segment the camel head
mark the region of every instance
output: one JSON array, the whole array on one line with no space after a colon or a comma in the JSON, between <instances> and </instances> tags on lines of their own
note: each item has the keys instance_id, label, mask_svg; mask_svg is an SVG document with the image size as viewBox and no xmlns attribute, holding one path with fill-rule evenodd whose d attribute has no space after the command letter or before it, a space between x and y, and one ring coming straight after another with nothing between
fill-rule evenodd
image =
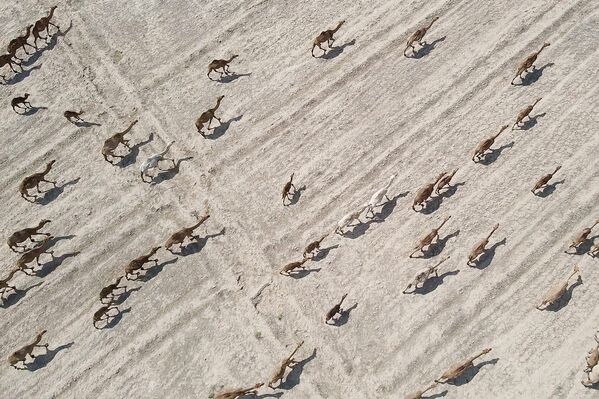
<instances>
[{"instance_id":1,"label":"camel head","mask_svg":"<svg viewBox=\"0 0 599 399\"><path fill-rule=\"evenodd\" d=\"M432 22L434 22L438 20L439 18L440 17L436 16L432 18Z\"/></svg>"},{"instance_id":2,"label":"camel head","mask_svg":"<svg viewBox=\"0 0 599 399\"><path fill-rule=\"evenodd\" d=\"M23 98L26 99L31 95L28 93L24 93Z\"/></svg>"},{"instance_id":3,"label":"camel head","mask_svg":"<svg viewBox=\"0 0 599 399\"><path fill-rule=\"evenodd\" d=\"M226 96L222 95L218 97L217 100L220 101L223 99L224 99L224 97Z\"/></svg>"},{"instance_id":4,"label":"camel head","mask_svg":"<svg viewBox=\"0 0 599 399\"><path fill-rule=\"evenodd\" d=\"M48 330L43 330L41 331L37 334L37 338L40 339L41 339L41 338L47 331Z\"/></svg>"},{"instance_id":5,"label":"camel head","mask_svg":"<svg viewBox=\"0 0 599 399\"><path fill-rule=\"evenodd\" d=\"M544 48L550 46L550 43L549 42L545 42L542 47Z\"/></svg>"},{"instance_id":6,"label":"camel head","mask_svg":"<svg viewBox=\"0 0 599 399\"><path fill-rule=\"evenodd\" d=\"M48 219L44 219L40 221L39 224L40 227L47 225L46 224L51 222L52 221Z\"/></svg>"},{"instance_id":7,"label":"camel head","mask_svg":"<svg viewBox=\"0 0 599 399\"><path fill-rule=\"evenodd\" d=\"M48 168L52 167L53 165L56 161L57 160L50 160L52 161L48 162L47 167Z\"/></svg>"},{"instance_id":8,"label":"camel head","mask_svg":"<svg viewBox=\"0 0 599 399\"><path fill-rule=\"evenodd\" d=\"M162 247L160 246L152 248L151 252L154 253L155 253Z\"/></svg>"}]
</instances>

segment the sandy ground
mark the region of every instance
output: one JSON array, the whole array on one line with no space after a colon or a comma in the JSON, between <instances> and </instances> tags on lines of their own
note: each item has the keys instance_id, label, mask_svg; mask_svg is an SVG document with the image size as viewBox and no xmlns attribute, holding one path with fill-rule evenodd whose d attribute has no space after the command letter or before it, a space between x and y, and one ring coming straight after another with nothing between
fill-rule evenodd
<instances>
[{"instance_id":1,"label":"sandy ground","mask_svg":"<svg viewBox=\"0 0 599 399\"><path fill-rule=\"evenodd\" d=\"M599 259L562 253L573 235L599 217L599 116L599 9L596 0L472 1L181 1L61 1L55 15L63 33L25 63L27 71L0 87L2 131L0 149L0 224L4 236L46 218L53 220L45 230L55 235L54 256L34 278L19 274L14 281L20 291L0 307L0 344L2 360L44 328L51 350L22 371L0 366L0 398L206 398L224 386L250 385L267 379L300 339L306 341L295 358L300 361L279 390L261 389L261 398L398 398L438 377L451 364L487 347L492 347L456 385L442 385L429 393L433 398L594 398L599 391L582 387L584 359L599 325ZM182 257L159 251L159 263L142 280L126 283L131 291L119 306L123 313L105 330L94 330L91 321L101 288L123 272L124 264L164 241L175 229L192 224L208 205L212 218L198 230L201 238ZM315 270L298 280L277 273L285 263L299 259L304 245L331 228L345 214L368 199L393 173L398 175L388 191L393 200L377 210L379 215L346 235L326 238L322 255L307 266ZM54 4L44 0L0 3L2 46ZM542 97L526 130L506 131L493 147L500 149L486 166L469 161L476 142L514 121L517 112L538 97ZM58 179L59 186L39 204L26 203L16 191L21 178L42 168L49 159L58 160L49 177ZM458 167L454 188L422 214L409 209L416 190L440 172ZM178 173L165 173L152 186L139 181L139 164L174 139L171 153L180 161ZM130 137L135 150L122 167L110 166L99 153L104 140L139 117ZM581 267L582 285L574 280L557 312L534 309L547 289L565 276L576 262ZM417 272L447 255L451 256L426 294L400 294ZM226 95L218 114L225 124L208 140L198 135L192 122L221 95ZM449 215L453 216L441 231L441 242L430 259L408 259L416 240ZM336 48L326 58L314 59L309 53L313 36L342 19L347 21L337 34ZM427 35L428 45L418 58L403 58L406 36L437 14L440 18ZM546 40L552 43L537 59L537 70L524 85L510 86L517 64ZM210 82L205 75L209 60L240 54L230 67L238 74L227 83ZM467 251L497 223L501 224L479 269L466 267ZM337 328L322 323L325 312L346 292L350 313ZM530 194L533 182L559 164L564 165L544 198ZM292 171L300 192L292 206L282 207L279 192ZM15 115L8 102L25 91L36 108L28 116ZM90 127L76 127L62 118L63 110L84 108ZM15 264L17 256L4 245L0 248L3 276Z\"/></svg>"}]
</instances>

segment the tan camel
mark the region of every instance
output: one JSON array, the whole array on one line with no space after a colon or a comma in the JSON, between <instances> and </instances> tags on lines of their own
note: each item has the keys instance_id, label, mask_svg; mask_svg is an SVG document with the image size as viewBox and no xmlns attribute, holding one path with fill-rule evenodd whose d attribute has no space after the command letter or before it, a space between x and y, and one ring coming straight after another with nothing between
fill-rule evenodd
<instances>
[{"instance_id":1,"label":"tan camel","mask_svg":"<svg viewBox=\"0 0 599 399\"><path fill-rule=\"evenodd\" d=\"M230 75L229 67L229 63L239 56L237 55L233 55L228 60L222 59L216 59L211 62L208 66L208 71L207 75L210 80L214 80L210 77L210 73L216 71L220 73L220 79L225 75ZM222 72L217 71L218 69L222 69Z\"/></svg>"},{"instance_id":2,"label":"tan camel","mask_svg":"<svg viewBox=\"0 0 599 399\"><path fill-rule=\"evenodd\" d=\"M336 304L326 313L325 318L325 324L329 324L329 322L332 318L334 324L334 317L342 312L341 307L342 304L348 294L346 292L341 298L341 300Z\"/></svg>"},{"instance_id":3,"label":"tan camel","mask_svg":"<svg viewBox=\"0 0 599 399\"><path fill-rule=\"evenodd\" d=\"M438 239L439 235L439 231L444 225L452 216L447 216L443 221L437 228L432 229L430 233L420 239L415 247L413 252L409 256L411 259L415 253L419 251L423 251L424 247L431 246L433 239Z\"/></svg>"},{"instance_id":4,"label":"tan camel","mask_svg":"<svg viewBox=\"0 0 599 399\"><path fill-rule=\"evenodd\" d=\"M462 362L457 363L453 365L447 370L443 374L439 379L435 380L435 382L443 384L448 382L460 376L467 370L473 366L473 361L485 354L489 353L493 348L486 348L478 354L471 357Z\"/></svg>"},{"instance_id":5,"label":"tan camel","mask_svg":"<svg viewBox=\"0 0 599 399\"><path fill-rule=\"evenodd\" d=\"M579 272L579 266L575 265L571 273L564 282L561 282L555 285L546 293L541 302L536 308L539 310L543 310L557 302L565 293L567 289L570 279Z\"/></svg>"},{"instance_id":6,"label":"tan camel","mask_svg":"<svg viewBox=\"0 0 599 399\"><path fill-rule=\"evenodd\" d=\"M546 186L547 184L553 177L561 168L561 164L559 167L558 165L554 171L554 172L545 175L540 179L539 179L535 185L531 190L532 193L535 193L537 189L538 190Z\"/></svg>"},{"instance_id":7,"label":"tan camel","mask_svg":"<svg viewBox=\"0 0 599 399\"><path fill-rule=\"evenodd\" d=\"M327 50L322 48L321 45L326 42L330 50L332 47L332 45L335 40L333 36L338 30L346 21L340 21L334 29L322 31L313 41L313 46L311 52L312 56L315 57L314 53L314 49L317 47L323 51L326 55Z\"/></svg>"},{"instance_id":8,"label":"tan camel","mask_svg":"<svg viewBox=\"0 0 599 399\"><path fill-rule=\"evenodd\" d=\"M113 284L110 284L102 288L99 295L100 301L105 304L104 300L107 299L111 302L112 302L115 296L119 296L114 294L114 291L116 291L120 289L126 289L126 287L123 287L119 286L121 281L123 278L123 276L119 276Z\"/></svg>"},{"instance_id":9,"label":"tan camel","mask_svg":"<svg viewBox=\"0 0 599 399\"><path fill-rule=\"evenodd\" d=\"M48 344L39 345L43 336L48 330L43 330L35 336L36 337L32 343L24 346L13 353L8 357L8 361L11 366L18 369L17 364L22 362L24 366L28 355L33 359L36 357L33 352L36 347L45 347L47 352Z\"/></svg>"},{"instance_id":10,"label":"tan camel","mask_svg":"<svg viewBox=\"0 0 599 399\"><path fill-rule=\"evenodd\" d=\"M136 278L139 276L140 271L144 270L143 266L147 263L154 262L156 266L158 263L158 259L149 259L155 255L157 251L162 247L158 246L151 249L149 253L136 258L129 262L125 267L125 277L127 280L131 280L130 275Z\"/></svg>"},{"instance_id":11,"label":"tan camel","mask_svg":"<svg viewBox=\"0 0 599 399\"><path fill-rule=\"evenodd\" d=\"M414 279L405 289L402 293L407 294L409 289L413 287L414 289L413 294L415 290L423 286L433 273L438 277L438 269L440 265L450 258L450 256L447 256L432 267L429 267L419 272Z\"/></svg>"},{"instance_id":12,"label":"tan camel","mask_svg":"<svg viewBox=\"0 0 599 399\"><path fill-rule=\"evenodd\" d=\"M41 266L39 259L41 255L46 253L53 256L54 252L48 250L52 244L53 236L48 236L41 241L39 245L28 251L23 253L17 261L16 267L22 272L28 275L32 275L25 270L34 270L34 266L26 266L35 260L37 265L37 266Z\"/></svg>"},{"instance_id":13,"label":"tan camel","mask_svg":"<svg viewBox=\"0 0 599 399\"><path fill-rule=\"evenodd\" d=\"M494 143L497 138L504 130L508 128L508 125L504 125L497 134L494 135L481 141L476 147L473 154L472 161L476 162L481 160L485 155L486 153Z\"/></svg>"},{"instance_id":14,"label":"tan camel","mask_svg":"<svg viewBox=\"0 0 599 399\"><path fill-rule=\"evenodd\" d=\"M17 267L9 272L8 277L4 278L5 279L0 279L0 290L1 294L0 297L3 301L5 298L5 294L11 291L15 292L17 291L15 286L12 286L8 284L8 283L19 270Z\"/></svg>"},{"instance_id":15,"label":"tan camel","mask_svg":"<svg viewBox=\"0 0 599 399\"><path fill-rule=\"evenodd\" d=\"M165 249L174 254L174 253L170 248L178 243L181 247L187 238L199 239L199 237L193 235L193 231L205 222L211 215L206 214L198 220L198 222L192 226L182 229L173 234L167 241L165 245Z\"/></svg>"},{"instance_id":16,"label":"tan camel","mask_svg":"<svg viewBox=\"0 0 599 399\"><path fill-rule=\"evenodd\" d=\"M275 389L272 385L278 382L282 383L286 370L289 366L291 369L291 365L297 363L293 358L293 357L302 345L303 345L304 341L302 340L296 347L290 355L282 361L279 367L275 372L272 377L268 385L270 388Z\"/></svg>"},{"instance_id":17,"label":"tan camel","mask_svg":"<svg viewBox=\"0 0 599 399\"><path fill-rule=\"evenodd\" d=\"M217 98L216 105L212 108L209 109L201 114L199 118L196 120L195 125L198 131L202 136L202 137L206 138L205 134L202 130L205 124L207 123L207 129L210 130L210 125L213 119L219 120L219 124L222 124L221 119L216 116L215 113L218 109L222 100L226 96L222 95Z\"/></svg>"},{"instance_id":18,"label":"tan camel","mask_svg":"<svg viewBox=\"0 0 599 399\"><path fill-rule=\"evenodd\" d=\"M583 372L590 373L593 369L599 362L599 337L596 332L595 336L594 334L594 339L596 343L594 347L587 354L585 358L587 365L587 366Z\"/></svg>"},{"instance_id":19,"label":"tan camel","mask_svg":"<svg viewBox=\"0 0 599 399\"><path fill-rule=\"evenodd\" d=\"M259 388L265 384L263 383L257 383L251 387L245 388L238 388L224 391L219 393L214 396L214 399L236 399L244 397L248 395L256 395Z\"/></svg>"},{"instance_id":20,"label":"tan camel","mask_svg":"<svg viewBox=\"0 0 599 399\"><path fill-rule=\"evenodd\" d=\"M571 253L568 251L572 248L573 248L577 249L579 245L586 241L592 230L598 223L599 225L599 219L595 221L595 222L591 227L585 228L578 233L574 238L567 250L563 251L566 253Z\"/></svg>"},{"instance_id":21,"label":"tan camel","mask_svg":"<svg viewBox=\"0 0 599 399\"><path fill-rule=\"evenodd\" d=\"M305 269L304 263L311 259L307 257L302 260L296 262L292 262L288 264L283 267L279 274L289 276L292 274L290 272L296 270L294 269L300 268Z\"/></svg>"},{"instance_id":22,"label":"tan camel","mask_svg":"<svg viewBox=\"0 0 599 399\"><path fill-rule=\"evenodd\" d=\"M37 196L29 194L28 190L35 188L38 194L42 192L39 187L40 182L46 182L51 184L56 188L56 181L50 181L45 179L46 175L50 172L56 160L53 160L48 163L43 171L26 176L21 182L19 186L19 191L22 197L28 201L29 201L28 197L29 198L37 199Z\"/></svg>"},{"instance_id":23,"label":"tan camel","mask_svg":"<svg viewBox=\"0 0 599 399\"><path fill-rule=\"evenodd\" d=\"M599 373L594 373L594 375L591 375L591 373L587 373L587 377L586 379L581 381L582 384L587 387L593 387L599 384Z\"/></svg>"},{"instance_id":24,"label":"tan camel","mask_svg":"<svg viewBox=\"0 0 599 399\"><path fill-rule=\"evenodd\" d=\"M404 399L422 399L422 395L434 388L438 385L436 382L430 385L426 388L425 389L416 391L405 396Z\"/></svg>"},{"instance_id":25,"label":"tan camel","mask_svg":"<svg viewBox=\"0 0 599 399\"><path fill-rule=\"evenodd\" d=\"M404 51L404 56L408 57L406 53L409 48L412 48L412 52L415 52L414 42L418 42L420 46L423 46L424 44L422 40L429 29L432 27L433 23L440 18L436 16L432 18L432 19L428 26L422 27L416 31L409 37L407 41L407 45Z\"/></svg>"},{"instance_id":26,"label":"tan camel","mask_svg":"<svg viewBox=\"0 0 599 399\"><path fill-rule=\"evenodd\" d=\"M500 224L496 224L492 230L486 238L480 241L473 246L468 256L468 260L467 265L471 267L476 267L473 263L486 249L486 245L488 244L489 240L494 233L498 228Z\"/></svg>"},{"instance_id":27,"label":"tan camel","mask_svg":"<svg viewBox=\"0 0 599 399\"><path fill-rule=\"evenodd\" d=\"M418 205L423 209L426 207L426 201L430 198L435 186L440 180L444 177L445 173L440 173L433 182L422 187L416 192L415 198L413 202L412 209L415 211L417 211L415 207Z\"/></svg>"},{"instance_id":28,"label":"tan camel","mask_svg":"<svg viewBox=\"0 0 599 399\"><path fill-rule=\"evenodd\" d=\"M289 180L286 183L283 188L282 193L282 197L283 205L286 205L285 201L290 199L289 197L292 187L295 193L296 188L293 183L294 173L292 173Z\"/></svg>"},{"instance_id":29,"label":"tan camel","mask_svg":"<svg viewBox=\"0 0 599 399\"><path fill-rule=\"evenodd\" d=\"M320 250L320 246L322 242L330 233L330 232L324 235L320 238L319 239L309 243L304 250L303 255L304 258L308 257L308 255L312 256L314 251L318 251Z\"/></svg>"},{"instance_id":30,"label":"tan camel","mask_svg":"<svg viewBox=\"0 0 599 399\"><path fill-rule=\"evenodd\" d=\"M34 25L33 29L34 43L36 50L37 48L37 40L42 38L40 34L41 32L46 31L46 40L49 36L49 26L51 25L60 30L59 26L51 22L55 10L58 6L53 6L50 10L48 15L39 19Z\"/></svg>"},{"instance_id":31,"label":"tan camel","mask_svg":"<svg viewBox=\"0 0 599 399\"><path fill-rule=\"evenodd\" d=\"M34 25L30 25L26 28L26 32L23 36L19 36L15 39L11 40L7 48L8 53L13 54L15 58L19 59L21 58L16 57L16 53L18 49L22 47L26 54L31 54L27 50L25 46L26 45L30 47L35 49L35 47L29 44L27 41L31 33L32 26Z\"/></svg>"},{"instance_id":32,"label":"tan camel","mask_svg":"<svg viewBox=\"0 0 599 399\"><path fill-rule=\"evenodd\" d=\"M539 97L532 103L534 104L529 105L520 111L517 116L516 121L512 127L513 131L516 127L520 127L520 125L524 119L524 118L528 117L530 120L530 114L536 105L543 98Z\"/></svg>"},{"instance_id":33,"label":"tan camel","mask_svg":"<svg viewBox=\"0 0 599 399\"><path fill-rule=\"evenodd\" d=\"M64 117L71 123L76 123L77 121L81 122L84 120L80 117L84 112L85 111L81 110L79 112L67 110L63 114Z\"/></svg>"},{"instance_id":34,"label":"tan camel","mask_svg":"<svg viewBox=\"0 0 599 399\"><path fill-rule=\"evenodd\" d=\"M118 307L112 304L112 300L111 302L104 306L103 306L96 311L92 317L93 324L96 329L99 329L96 324L102 321L110 322L110 318L111 319L117 316L119 312ZM116 309L118 313L112 316L111 311Z\"/></svg>"},{"instance_id":35,"label":"tan camel","mask_svg":"<svg viewBox=\"0 0 599 399\"><path fill-rule=\"evenodd\" d=\"M50 220L44 219L39 222L37 226L29 228L25 228L17 231L12 234L7 240L7 244L12 251L18 253L17 248L22 248L24 252L28 248L24 245L19 245L29 239L33 242L37 242L32 238L37 235L51 236L47 233L42 233L38 232L47 224L50 223Z\"/></svg>"},{"instance_id":36,"label":"tan camel","mask_svg":"<svg viewBox=\"0 0 599 399\"><path fill-rule=\"evenodd\" d=\"M534 62L536 61L537 57L545 47L550 46L550 43L545 42L542 46L538 51L532 54L525 59L518 67L516 76L513 79L511 83L513 85L516 78L520 77L522 80L522 73L527 72L529 68L533 67L534 70L535 66L534 68Z\"/></svg>"},{"instance_id":37,"label":"tan camel","mask_svg":"<svg viewBox=\"0 0 599 399\"><path fill-rule=\"evenodd\" d=\"M437 195L439 194L441 189L445 187L448 187L452 179L459 169L460 168L457 168L452 171L447 173L441 178L437 184L435 191Z\"/></svg>"},{"instance_id":38,"label":"tan camel","mask_svg":"<svg viewBox=\"0 0 599 399\"><path fill-rule=\"evenodd\" d=\"M113 152L121 144L130 149L129 140L125 139L124 137L135 125L139 120L135 120L122 132L116 133L109 138L105 141L102 150L102 154L105 160L110 163L114 163L107 157L122 159L126 157L118 155Z\"/></svg>"},{"instance_id":39,"label":"tan camel","mask_svg":"<svg viewBox=\"0 0 599 399\"><path fill-rule=\"evenodd\" d=\"M24 110L26 110L32 107L31 103L28 100L30 94L25 92L23 96L18 96L14 98L11 100L11 104L13 111L18 113L17 108Z\"/></svg>"}]
</instances>

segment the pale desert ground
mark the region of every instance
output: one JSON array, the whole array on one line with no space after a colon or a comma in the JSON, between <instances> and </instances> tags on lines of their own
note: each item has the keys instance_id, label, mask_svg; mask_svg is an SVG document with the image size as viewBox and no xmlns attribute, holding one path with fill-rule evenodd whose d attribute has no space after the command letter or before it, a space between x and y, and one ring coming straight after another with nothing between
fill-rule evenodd
<instances>
[{"instance_id":1,"label":"pale desert ground","mask_svg":"<svg viewBox=\"0 0 599 399\"><path fill-rule=\"evenodd\" d=\"M599 259L563 253L573 235L599 217L599 88L599 5L596 0L408 1L83 1L60 1L54 17L63 32L24 64L27 71L0 87L2 131L0 153L0 223L3 237L46 218L53 221L44 229L57 237L54 256L34 278L19 274L13 281L20 291L0 308L0 398L208 398L221 388L250 385L267 379L300 340L306 341L295 358L300 361L280 389L261 388L260 398L399 398L439 377L450 365L486 347L492 347L460 381L430 390L430 398L596 398L599 391L582 387L584 359L599 325ZM163 250L145 278L126 283L132 291L119 306L123 313L106 329L93 329L91 316L99 308L98 291L123 273L124 264L164 241L177 229L192 224L208 207L212 218L197 230L201 238L186 256L174 256ZM392 174L398 174L388 193L392 200L344 237L335 235L324 240L324 253L306 266L317 270L295 279L277 274L282 265L301 258L302 249L384 185ZM48 1L3 1L0 5L2 47L55 4ZM506 124L513 125L516 113L541 96L526 130L509 130L496 140L494 162L477 165L470 160L474 145ZM27 203L17 193L20 180L53 159L57 161L49 177L58 179L58 186L43 203ZM415 191L439 173L458 167L453 189L422 214L410 210ZM139 164L171 140L180 173L166 173L153 186L140 181ZM129 137L136 150L122 168L105 163L100 153L103 141L139 118ZM5 359L43 328L51 350L22 371L11 368ZM557 312L534 309L548 288L565 277L575 263L581 267L582 285L574 280ZM430 259L408 259L417 239L449 215L453 216L440 232L442 244ZM400 294L417 272L450 254L428 294ZM197 134L193 121L221 95L226 95L218 112L224 124L207 140ZM425 36L429 44L419 58L404 58L405 38L435 15L441 17ZM347 22L336 34L335 48L324 59L309 56L313 37L343 19ZM539 57L526 85L510 86L517 64L545 41L552 43ZM468 250L497 223L501 224L479 269L465 266ZM224 83L207 80L205 67L213 59L239 54L230 69L238 74ZM340 326L325 326L323 315L346 292L351 311ZM529 192L537 179L563 164L544 198ZM27 117L12 112L9 99L27 92L35 109ZM292 206L281 205L281 190L292 171L300 194ZM91 126L81 128L67 122L61 113L82 108ZM18 256L1 244L2 276L14 266ZM598 228L590 235L599 243Z\"/></svg>"}]
</instances>

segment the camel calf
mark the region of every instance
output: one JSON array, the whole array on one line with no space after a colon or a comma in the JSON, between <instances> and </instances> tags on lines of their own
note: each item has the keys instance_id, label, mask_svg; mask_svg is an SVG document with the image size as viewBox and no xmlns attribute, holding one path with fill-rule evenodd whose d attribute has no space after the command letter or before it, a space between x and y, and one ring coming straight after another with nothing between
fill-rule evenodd
<instances>
[{"instance_id":1,"label":"camel calf","mask_svg":"<svg viewBox=\"0 0 599 399\"><path fill-rule=\"evenodd\" d=\"M128 263L125 267L125 277L127 280L131 280L130 276L138 277L141 270L144 270L143 267L146 263L153 262L157 265L159 259L149 259L162 247L158 246L151 249L149 253L134 259Z\"/></svg>"},{"instance_id":2,"label":"camel calf","mask_svg":"<svg viewBox=\"0 0 599 399\"><path fill-rule=\"evenodd\" d=\"M487 347L478 354L471 357L462 362L457 363L453 365L447 370L445 371L439 379L434 382L443 384L455 379L463 374L467 370L473 366L473 361L485 354L489 353L492 349Z\"/></svg>"},{"instance_id":3,"label":"camel calf","mask_svg":"<svg viewBox=\"0 0 599 399\"><path fill-rule=\"evenodd\" d=\"M445 175L445 173L440 173L433 182L422 187L416 192L415 198L413 202L412 209L417 212L416 205L419 205L423 210L426 206L426 201L430 198L435 186Z\"/></svg>"},{"instance_id":4,"label":"camel calf","mask_svg":"<svg viewBox=\"0 0 599 399\"><path fill-rule=\"evenodd\" d=\"M279 274L289 276L292 274L289 272L293 271L298 268L302 268L305 269L304 263L311 259L307 257L306 256L303 260L295 262L292 262L284 266L279 273Z\"/></svg>"},{"instance_id":5,"label":"camel calf","mask_svg":"<svg viewBox=\"0 0 599 399\"><path fill-rule=\"evenodd\" d=\"M339 22L335 28L333 29L323 31L315 38L313 42L313 46L311 52L312 56L315 57L314 50L317 46L321 50L326 54L327 50L322 48L321 45L326 42L330 50L331 49L334 41L334 35L345 22L344 20Z\"/></svg>"},{"instance_id":6,"label":"camel calf","mask_svg":"<svg viewBox=\"0 0 599 399\"><path fill-rule=\"evenodd\" d=\"M508 125L504 125L497 134L494 135L481 141L476 147L471 161L475 162L480 161L486 154L486 153L494 143L498 136L506 129L507 129Z\"/></svg>"},{"instance_id":7,"label":"camel calf","mask_svg":"<svg viewBox=\"0 0 599 399\"><path fill-rule=\"evenodd\" d=\"M19 96L12 99L11 102L12 109L17 113L17 108L27 110L27 109L32 107L31 103L28 100L28 96L29 98L30 94L26 93L22 96Z\"/></svg>"},{"instance_id":8,"label":"camel calf","mask_svg":"<svg viewBox=\"0 0 599 399\"><path fill-rule=\"evenodd\" d=\"M101 302L105 304L104 300L107 299L111 302L112 302L115 296L114 291L125 288L127 288L119 286L119 285L123 277L124 276L121 276L116 279L115 283L107 285L101 289L99 296Z\"/></svg>"},{"instance_id":9,"label":"camel calf","mask_svg":"<svg viewBox=\"0 0 599 399\"><path fill-rule=\"evenodd\" d=\"M279 367L275 372L272 377L268 385L270 388L275 389L273 386L276 382L282 383L286 370L289 367L293 364L298 363L292 358L303 344L304 343L303 339L296 347L290 355L282 361Z\"/></svg>"},{"instance_id":10,"label":"camel calf","mask_svg":"<svg viewBox=\"0 0 599 399\"><path fill-rule=\"evenodd\" d=\"M500 224L496 224L492 230L486 238L480 241L474 245L469 254L468 259L467 265L471 267L476 267L472 263L486 250L486 246L488 243L490 238L498 228Z\"/></svg>"},{"instance_id":11,"label":"camel calf","mask_svg":"<svg viewBox=\"0 0 599 399\"><path fill-rule=\"evenodd\" d=\"M67 110L63 114L63 115L69 122L74 124L78 121L82 122L84 120L80 117L84 112L85 111L81 110L79 112Z\"/></svg>"},{"instance_id":12,"label":"camel calf","mask_svg":"<svg viewBox=\"0 0 599 399\"><path fill-rule=\"evenodd\" d=\"M22 272L28 275L32 275L25 270L34 270L34 267L27 265L35 260L37 265L40 266L39 259L42 254L47 253L53 256L54 252L47 249L52 245L53 236L48 236L41 241L39 245L28 251L23 253L17 262L16 267Z\"/></svg>"},{"instance_id":13,"label":"camel calf","mask_svg":"<svg viewBox=\"0 0 599 399\"><path fill-rule=\"evenodd\" d=\"M206 221L209 217L211 216L207 214L200 218L197 223L192 226L182 229L173 234L167 241L165 245L165 249L174 254L171 247L177 244L181 247L187 238L192 238L197 240L199 237L193 235L193 231Z\"/></svg>"},{"instance_id":14,"label":"camel calf","mask_svg":"<svg viewBox=\"0 0 599 399\"><path fill-rule=\"evenodd\" d=\"M418 289L420 284L421 288L429 278L433 272L437 278L438 276L438 269L441 264L450 258L448 255L447 257L440 261L438 263L419 272L414 279L405 289L402 293L407 294L410 288L414 287L414 291L411 292L414 293L416 289Z\"/></svg>"},{"instance_id":15,"label":"camel calf","mask_svg":"<svg viewBox=\"0 0 599 399\"><path fill-rule=\"evenodd\" d=\"M212 79L210 75L212 72L216 71L220 73L219 79L223 77L223 75L230 75L229 68L229 63L239 56L238 55L234 55L227 60L221 59L213 60L208 66L208 71L207 75L211 81ZM223 72L217 71L218 69L222 69Z\"/></svg>"},{"instance_id":16,"label":"camel calf","mask_svg":"<svg viewBox=\"0 0 599 399\"><path fill-rule=\"evenodd\" d=\"M413 252L409 256L411 259L415 253L419 251L423 251L424 247L430 247L434 239L438 239L439 235L439 231L444 225L452 216L447 216L443 221L437 228L432 229L432 231L425 236L421 238L415 247Z\"/></svg>"},{"instance_id":17,"label":"camel calf","mask_svg":"<svg viewBox=\"0 0 599 399\"><path fill-rule=\"evenodd\" d=\"M19 369L16 365L21 362L22 362L24 365L29 355L33 360L36 356L32 354L36 347L45 347L47 352L48 344L39 345L43 336L48 330L43 330L36 335L36 337L32 343L24 346L13 353L8 357L8 361L11 366L17 369Z\"/></svg>"},{"instance_id":18,"label":"camel calf","mask_svg":"<svg viewBox=\"0 0 599 399\"><path fill-rule=\"evenodd\" d=\"M318 251L320 250L320 246L322 242L330 233L327 233L317 240L314 241L308 244L304 250L303 255L304 258L308 257L308 255L312 256L314 251Z\"/></svg>"},{"instance_id":19,"label":"camel calf","mask_svg":"<svg viewBox=\"0 0 599 399\"><path fill-rule=\"evenodd\" d=\"M561 169L561 165L557 166L555 170L551 173L545 175L540 179L537 182L531 190L533 194L538 190L546 186L548 182L552 179L555 174Z\"/></svg>"},{"instance_id":20,"label":"camel calf","mask_svg":"<svg viewBox=\"0 0 599 399\"><path fill-rule=\"evenodd\" d=\"M567 289L570 279L579 272L579 266L575 265L571 273L564 282L559 283L554 286L546 293L541 302L536 308L539 310L543 310L557 302L565 293Z\"/></svg>"},{"instance_id":21,"label":"camel calf","mask_svg":"<svg viewBox=\"0 0 599 399\"><path fill-rule=\"evenodd\" d=\"M585 241L587 240L593 228L598 224L599 224L599 218L591 227L587 228L585 228L576 235L573 240L569 246L567 250L563 251L566 253L571 253L568 251L572 248L576 248Z\"/></svg>"},{"instance_id":22,"label":"camel calf","mask_svg":"<svg viewBox=\"0 0 599 399\"><path fill-rule=\"evenodd\" d=\"M12 234L7 240L7 244L12 251L18 253L17 248L22 248L24 252L28 248L24 245L19 245L29 239L33 242L36 242L33 237L37 235L51 236L47 233L40 233L39 230L43 228L47 223L50 223L50 220L44 219L39 222L37 226L29 228L25 228L17 231Z\"/></svg>"},{"instance_id":23,"label":"camel calf","mask_svg":"<svg viewBox=\"0 0 599 399\"><path fill-rule=\"evenodd\" d=\"M341 306L348 294L347 293L342 296L340 301L336 304L326 313L325 318L325 324L329 324L329 321L335 317L336 315L341 313Z\"/></svg>"},{"instance_id":24,"label":"camel calf","mask_svg":"<svg viewBox=\"0 0 599 399\"><path fill-rule=\"evenodd\" d=\"M236 399L250 395L256 395L259 388L265 384L263 383L258 383L253 386L246 388L238 388L224 391L219 393L214 396L214 399Z\"/></svg>"},{"instance_id":25,"label":"camel calf","mask_svg":"<svg viewBox=\"0 0 599 399\"><path fill-rule=\"evenodd\" d=\"M121 144L130 149L129 140L125 139L124 137L133 127L139 120L135 120L122 132L116 133L105 141L101 152L103 156L106 161L112 164L113 162L107 158L109 157L114 158L124 159L124 156L114 154L114 150Z\"/></svg>"}]
</instances>

